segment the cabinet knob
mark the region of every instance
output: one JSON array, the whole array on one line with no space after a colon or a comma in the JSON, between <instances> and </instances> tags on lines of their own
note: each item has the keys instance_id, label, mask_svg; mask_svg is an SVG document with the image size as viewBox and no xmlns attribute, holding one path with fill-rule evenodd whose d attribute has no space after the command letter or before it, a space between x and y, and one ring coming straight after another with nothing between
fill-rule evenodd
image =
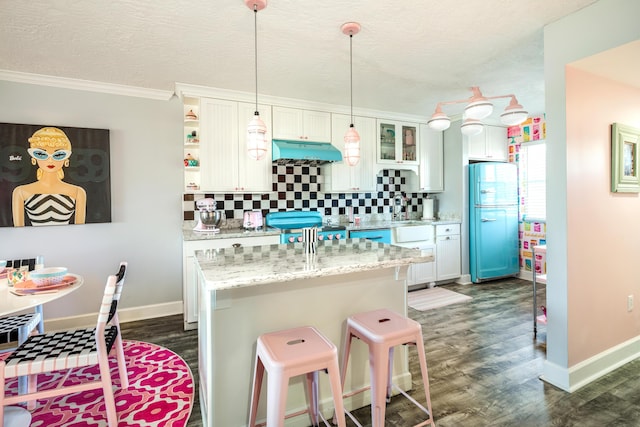
<instances>
[{"instance_id":1,"label":"cabinet knob","mask_svg":"<svg viewBox=\"0 0 640 427\"><path fill-rule=\"evenodd\" d=\"M243 245L239 243L235 243L231 245L233 246L231 247L235 248L239 248Z\"/></svg>"}]
</instances>

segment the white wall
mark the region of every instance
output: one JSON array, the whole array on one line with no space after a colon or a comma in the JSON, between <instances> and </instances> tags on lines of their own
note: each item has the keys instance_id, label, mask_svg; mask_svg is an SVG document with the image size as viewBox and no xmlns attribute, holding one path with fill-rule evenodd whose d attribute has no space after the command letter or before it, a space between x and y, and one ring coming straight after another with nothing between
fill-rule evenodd
<instances>
[{"instance_id":1,"label":"white wall","mask_svg":"<svg viewBox=\"0 0 640 427\"><path fill-rule=\"evenodd\" d=\"M463 283L470 283L469 268L469 226L468 220L469 214L468 209L468 149L460 130L462 122L460 120L452 121L450 128L444 131L444 179L445 191L437 195L439 202L439 211L455 213L461 217L461 272L463 276L458 282Z\"/></svg>"},{"instance_id":2,"label":"white wall","mask_svg":"<svg viewBox=\"0 0 640 427\"><path fill-rule=\"evenodd\" d=\"M182 168L182 105L177 98L164 101L0 81L0 122L110 129L112 223L44 227L0 228L0 259L13 259L44 255L47 266L67 266L69 271L85 276L85 286L63 299L47 304L44 309L46 319L52 319L96 313L107 276L114 273L121 259L130 263L121 305L129 318L135 318L141 306L149 306L163 312L180 312L182 296L181 228Z\"/></svg>"},{"instance_id":3,"label":"white wall","mask_svg":"<svg viewBox=\"0 0 640 427\"><path fill-rule=\"evenodd\" d=\"M569 256L569 248L580 244L580 240L570 234L568 224L570 220L567 191L569 178L568 162L580 158L589 147L584 147L577 141L569 148L566 140L568 135L567 123L565 67L572 62L640 38L640 28L637 24L637 18L640 14L640 3L635 0L600 0L592 5L554 23L545 28L544 37L545 79L547 130L547 220L547 270L548 274L547 295L547 311L549 322L547 326L547 359L544 366L544 379L566 390L574 390L621 364L634 354L633 343L622 343L588 359L577 360L571 356L576 350L574 339L586 331L577 329L569 330L571 319L579 312L590 308L570 298L568 289L581 287L579 282L572 283L568 273L572 269L589 268L600 276L608 277L606 270L611 267L605 263L570 265L579 261ZM615 253L615 247L607 246L606 250L613 256L633 257L628 262L635 265L637 261L637 253L631 254ZM602 168L607 168L609 159L602 159ZM590 119L587 112L582 119L587 123ZM608 330L616 329L616 324L608 324ZM593 242L594 249L600 248L597 242Z\"/></svg>"}]
</instances>

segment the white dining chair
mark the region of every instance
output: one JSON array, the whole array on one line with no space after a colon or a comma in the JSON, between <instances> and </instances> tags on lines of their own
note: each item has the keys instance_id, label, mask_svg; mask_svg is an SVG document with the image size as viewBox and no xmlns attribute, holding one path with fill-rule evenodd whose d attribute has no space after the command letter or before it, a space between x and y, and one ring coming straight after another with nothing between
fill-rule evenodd
<instances>
[{"instance_id":1,"label":"white dining chair","mask_svg":"<svg viewBox=\"0 0 640 427\"><path fill-rule=\"evenodd\" d=\"M108 356L114 346L115 350L121 389L126 389L129 385L117 312L117 307L124 283L128 263L122 261L117 274L108 277L95 328L48 333L31 336L0 364L0 386L2 390L0 396L0 427L4 427L3 418L4 406L27 401L30 409L34 408L37 399L45 399L86 390L102 388L105 402L106 413L109 427L117 427L118 421L113 392ZM100 373L97 379L65 386L64 382L74 368L98 365ZM37 375L65 369L66 373L54 388L38 391L37 386ZM25 375L29 375L28 390L26 394L7 395L5 384L6 379Z\"/></svg>"}]
</instances>

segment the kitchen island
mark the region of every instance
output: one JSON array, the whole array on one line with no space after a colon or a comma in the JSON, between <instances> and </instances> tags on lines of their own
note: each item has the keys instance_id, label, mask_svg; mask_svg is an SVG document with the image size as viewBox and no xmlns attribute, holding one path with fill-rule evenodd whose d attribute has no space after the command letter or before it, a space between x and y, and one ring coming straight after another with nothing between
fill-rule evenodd
<instances>
[{"instance_id":1,"label":"kitchen island","mask_svg":"<svg viewBox=\"0 0 640 427\"><path fill-rule=\"evenodd\" d=\"M319 242L316 254L305 254L301 243L197 251L196 256L199 292L199 358L200 402L204 427L242 427L247 423L256 341L259 335L267 332L306 325L315 326L341 349L343 340L345 319L351 314L385 307L406 316L407 304L406 270L409 264L432 261L432 256L423 256L420 251L357 239L344 242ZM361 388L369 382L367 350L363 344L354 343L345 391ZM411 378L408 367L408 354L406 348L397 348L394 361L394 381L405 390L411 388ZM307 404L301 377L292 380L287 403L288 411L303 410ZM331 397L326 376L320 375L321 408L327 417L331 415ZM369 394L365 393L345 400L345 406L351 409L369 405ZM287 426L307 426L310 418L306 414L288 420ZM266 407L265 382L257 419L264 419Z\"/></svg>"}]
</instances>

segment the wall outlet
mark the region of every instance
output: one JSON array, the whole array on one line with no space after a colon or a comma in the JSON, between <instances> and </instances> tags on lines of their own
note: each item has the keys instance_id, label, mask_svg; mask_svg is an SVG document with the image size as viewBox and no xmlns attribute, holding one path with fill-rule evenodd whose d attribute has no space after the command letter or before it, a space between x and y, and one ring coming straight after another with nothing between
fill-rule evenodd
<instances>
[{"instance_id":1,"label":"wall outlet","mask_svg":"<svg viewBox=\"0 0 640 427\"><path fill-rule=\"evenodd\" d=\"M632 295L628 295L627 300L627 311L630 312L633 310L634 300L634 296Z\"/></svg>"}]
</instances>

